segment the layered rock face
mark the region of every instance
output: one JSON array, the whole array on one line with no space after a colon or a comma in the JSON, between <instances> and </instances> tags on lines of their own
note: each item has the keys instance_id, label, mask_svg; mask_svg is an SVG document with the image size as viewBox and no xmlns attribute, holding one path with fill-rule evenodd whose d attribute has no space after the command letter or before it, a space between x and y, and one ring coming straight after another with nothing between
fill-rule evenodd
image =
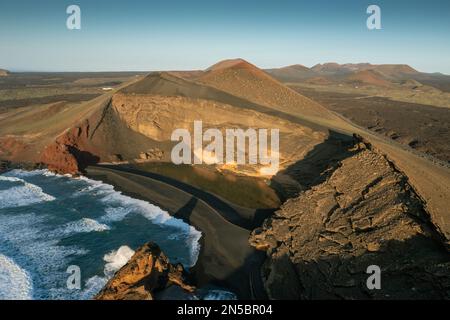
<instances>
[{"instance_id":1,"label":"layered rock face","mask_svg":"<svg viewBox=\"0 0 450 320\"><path fill-rule=\"evenodd\" d=\"M113 94L104 95L98 99L72 106L64 103L60 103L42 106L38 108L28 108L18 114L12 111L0 120L0 158L15 161L23 161L46 164L53 172L74 174L81 173L86 166L100 162L112 163L158 161L168 162L175 142L170 138L176 129L186 129L193 135L195 121L202 121L202 133L211 128L219 129L224 137L227 129L268 129L270 134L272 129L278 129L280 134L280 146L273 151L280 155L280 167L282 168L298 160L316 145L326 139L326 130L304 121L292 121L291 117L283 113L281 118L272 108L258 104L204 84L180 78L172 74L163 72L151 74ZM282 90L276 96L282 96L286 92L297 102L316 110L317 105L274 80L267 80L268 76L252 67L252 76L261 76L274 86L271 91ZM258 176L266 174L264 165L247 165L219 168L237 171L241 174ZM222 162L214 156L208 156L209 163ZM268 153L272 154L272 142L268 143ZM248 147L244 151L248 160ZM209 143L204 141L203 148ZM194 152L202 152L198 148Z\"/></svg>"},{"instance_id":2,"label":"layered rock face","mask_svg":"<svg viewBox=\"0 0 450 320\"><path fill-rule=\"evenodd\" d=\"M340 161L339 165L325 181L312 186L297 197L287 201L273 217L265 221L263 227L254 231L250 240L255 247L267 252L267 259L262 270L266 291L271 299L369 299L416 298L435 299L450 298L450 255L442 243L440 235L431 224L422 202L408 183L407 178L393 167L384 157L364 143L355 144L350 156ZM366 284L368 278L367 267L375 264L381 268L381 289L369 290Z\"/></svg>"},{"instance_id":3,"label":"layered rock face","mask_svg":"<svg viewBox=\"0 0 450 320\"><path fill-rule=\"evenodd\" d=\"M172 286L177 286L187 292L193 292L195 288L186 283L185 272L181 264L171 265L168 259L157 245L153 243L147 243L138 249L128 263L117 272L112 279L110 279L106 285L94 298L98 300L153 300L155 292L163 290Z\"/></svg>"},{"instance_id":4,"label":"layered rock face","mask_svg":"<svg viewBox=\"0 0 450 320\"><path fill-rule=\"evenodd\" d=\"M191 133L192 139L194 139L194 122L201 119L203 132L211 128L220 130L223 136L226 137L226 130L240 128L244 130L251 128L257 130L261 128L269 130L278 129L280 134L279 145L280 167L283 168L297 161L326 138L326 133L319 131L260 112L239 107L216 101L204 99L194 99L181 96L165 96L145 94L130 94L118 93L113 96L111 106L122 122L135 132L155 142L155 147L151 150L140 152L138 158L142 160L155 159L169 161L171 148L166 148L166 152L155 152L155 148L163 151L166 146L176 145L170 141L172 133L177 129L185 129ZM231 170L247 175L259 175L262 165L258 164L242 165ZM268 143L268 154L272 152L270 143ZM248 147L244 151L248 160ZM226 166L217 165L221 168L231 169ZM161 81L165 85L164 77ZM215 160L212 156L211 161Z\"/></svg>"}]
</instances>

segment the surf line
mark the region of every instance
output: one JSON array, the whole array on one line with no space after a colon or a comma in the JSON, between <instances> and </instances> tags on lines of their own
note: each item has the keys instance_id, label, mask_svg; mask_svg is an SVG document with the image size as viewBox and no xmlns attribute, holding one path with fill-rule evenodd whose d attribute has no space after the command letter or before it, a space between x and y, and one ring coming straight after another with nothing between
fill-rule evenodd
<instances>
[{"instance_id":1,"label":"surf line","mask_svg":"<svg viewBox=\"0 0 450 320\"><path fill-rule=\"evenodd\" d=\"M264 166L260 169L260 173L264 175L272 175L278 172L280 159L279 146L279 129L270 129L270 147L269 144L269 129L259 129L249 128L246 130L233 128L225 129L225 138L221 130L214 128L210 128L203 132L203 124L200 119L194 122L193 131L194 135L193 139L188 129L178 129L174 130L171 136L171 141L179 141L173 148L171 154L171 159L174 164L214 164L243 165L247 164L254 165L258 164ZM203 143L209 143L204 148Z\"/></svg>"}]
</instances>

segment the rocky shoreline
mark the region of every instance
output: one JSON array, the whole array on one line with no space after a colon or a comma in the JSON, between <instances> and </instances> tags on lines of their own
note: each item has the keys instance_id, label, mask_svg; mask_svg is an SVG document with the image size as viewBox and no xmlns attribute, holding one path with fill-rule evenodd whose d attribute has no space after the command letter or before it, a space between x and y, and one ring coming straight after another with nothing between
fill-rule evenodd
<instances>
[{"instance_id":1,"label":"rocky shoreline","mask_svg":"<svg viewBox=\"0 0 450 320\"><path fill-rule=\"evenodd\" d=\"M47 165L40 163L25 163L15 162L4 160L0 160L0 174L1 174L7 171L15 169L20 169L28 171L34 170L47 169L48 167Z\"/></svg>"},{"instance_id":2,"label":"rocky shoreline","mask_svg":"<svg viewBox=\"0 0 450 320\"><path fill-rule=\"evenodd\" d=\"M195 285L202 292L211 288L230 290L239 298L244 299L266 298L260 283L259 271L264 254L252 248L248 242L250 231L230 222L214 209L214 204L209 204L177 188L141 175L118 171L100 167L88 167L85 173L89 178L113 185L116 190L136 199L147 201L169 212L202 232L199 257L194 267L182 272L190 285ZM15 169L31 170L42 169L48 169L46 165L5 162L1 163L4 171ZM169 296L185 297L187 295L171 287ZM159 294L152 298L161 299L167 294L158 289ZM240 217L242 225L247 219L246 212L244 216Z\"/></svg>"},{"instance_id":3,"label":"rocky shoreline","mask_svg":"<svg viewBox=\"0 0 450 320\"><path fill-rule=\"evenodd\" d=\"M131 258L108 282L105 287L93 298L97 300L154 300L156 294L161 294L162 291L169 289L183 292L178 294L192 295L197 288L189 284L188 275L181 264L172 265L157 244L149 242L140 247Z\"/></svg>"},{"instance_id":4,"label":"rocky shoreline","mask_svg":"<svg viewBox=\"0 0 450 320\"><path fill-rule=\"evenodd\" d=\"M206 195L211 198L208 202L192 194L182 190L176 185L171 185L166 182L148 176L139 172L115 169L108 166L93 166L87 168L87 175L90 179L99 180L112 185L119 191L128 196L150 202L168 212L199 230L202 234L200 241L200 250L197 262L189 271L192 282L200 289L211 287L217 287L232 291L240 299L265 299L266 297L261 281L260 270L264 257L264 253L258 251L251 247L248 241L251 230L241 227L247 219L246 215L235 211L233 222L223 210L223 204L214 199L212 194Z\"/></svg>"},{"instance_id":5,"label":"rocky shoreline","mask_svg":"<svg viewBox=\"0 0 450 320\"><path fill-rule=\"evenodd\" d=\"M249 242L256 250L265 252L266 258L259 275L258 264L251 264L251 271L246 271L247 281L261 277L265 291L270 299L417 299L421 298L450 299L450 255L443 236L430 220L424 202L410 185L406 176L367 142L356 136L353 143L341 145L347 155L334 164L329 163L316 173L324 178L306 181L304 175L300 174L304 188L299 194L288 199L274 215L265 220L262 226L248 233ZM196 290L193 283L202 286L212 281L210 277L204 278L205 266L204 246L210 246L211 236L207 236L207 243L202 239L202 254L191 275L179 265L172 265L156 244L148 243L138 249L135 255L108 283L95 298L104 300L117 299L155 299L166 290L176 291L178 296L190 295ZM383 290L369 291L364 281L367 277L366 268L370 265L379 265L383 274ZM47 168L41 164L17 163L0 161L0 173L12 169L33 170ZM107 178L107 182L127 193L134 187L103 171L103 176L94 173L94 178ZM163 206L165 201L159 203L155 194L131 194ZM138 183L146 188L145 183L134 178L129 184ZM189 217L186 222L196 225L198 221ZM200 223L203 233L211 228ZM163 208L175 213L175 208ZM235 279L233 283L243 282Z\"/></svg>"}]
</instances>

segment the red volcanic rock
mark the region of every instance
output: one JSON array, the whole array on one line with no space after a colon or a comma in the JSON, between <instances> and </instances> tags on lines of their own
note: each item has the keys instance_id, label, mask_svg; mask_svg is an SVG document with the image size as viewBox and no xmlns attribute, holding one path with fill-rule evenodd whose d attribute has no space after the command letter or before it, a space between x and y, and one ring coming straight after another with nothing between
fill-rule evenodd
<instances>
[{"instance_id":1,"label":"red volcanic rock","mask_svg":"<svg viewBox=\"0 0 450 320\"><path fill-rule=\"evenodd\" d=\"M13 137L3 137L5 138L0 138L0 156L8 156L13 157L17 154L21 152L26 148L26 144L24 142L17 139Z\"/></svg>"},{"instance_id":2,"label":"red volcanic rock","mask_svg":"<svg viewBox=\"0 0 450 320\"><path fill-rule=\"evenodd\" d=\"M47 165L49 170L59 173L64 174L68 173L71 174L76 174L80 172L77 160L74 155L70 151L69 146L55 142L54 144L47 146L43 153L41 158L41 162Z\"/></svg>"},{"instance_id":3,"label":"red volcanic rock","mask_svg":"<svg viewBox=\"0 0 450 320\"><path fill-rule=\"evenodd\" d=\"M82 126L78 126L71 129L64 134L60 136L57 138L57 142L60 143L68 145L76 146L81 143L82 145L89 136L89 122L87 121L86 120Z\"/></svg>"},{"instance_id":4,"label":"red volcanic rock","mask_svg":"<svg viewBox=\"0 0 450 320\"><path fill-rule=\"evenodd\" d=\"M86 150L86 146L89 135L89 122L85 120L85 123L81 126L74 127L58 137L54 143L46 147L40 161L47 165L49 170L60 173L78 174L89 165L99 162L99 158Z\"/></svg>"}]
</instances>

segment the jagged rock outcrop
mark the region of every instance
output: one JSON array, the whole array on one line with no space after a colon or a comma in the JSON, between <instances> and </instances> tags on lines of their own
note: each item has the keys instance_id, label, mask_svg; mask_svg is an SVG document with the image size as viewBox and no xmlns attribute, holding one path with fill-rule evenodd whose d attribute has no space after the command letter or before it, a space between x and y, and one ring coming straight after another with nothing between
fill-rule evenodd
<instances>
[{"instance_id":1,"label":"jagged rock outcrop","mask_svg":"<svg viewBox=\"0 0 450 320\"><path fill-rule=\"evenodd\" d=\"M187 284L186 278L186 274L181 264L171 265L168 259L157 245L151 242L144 245L137 250L128 263L117 272L112 279L110 279L106 285L94 298L98 300L153 300L155 292L160 291L172 286L177 286L190 293L194 291L194 287Z\"/></svg>"},{"instance_id":2,"label":"jagged rock outcrop","mask_svg":"<svg viewBox=\"0 0 450 320\"><path fill-rule=\"evenodd\" d=\"M80 125L68 130L57 138L55 142L47 146L41 156L41 162L47 165L49 170L63 174L79 174L86 167L90 164L94 164L99 161L99 157L89 152L89 134L90 127L88 119Z\"/></svg>"},{"instance_id":3,"label":"jagged rock outcrop","mask_svg":"<svg viewBox=\"0 0 450 320\"><path fill-rule=\"evenodd\" d=\"M47 165L48 169L54 172L62 174L78 174L80 170L79 169L78 163L74 155L70 151L69 146L56 142L46 147L41 157L41 161Z\"/></svg>"},{"instance_id":4,"label":"jagged rock outcrop","mask_svg":"<svg viewBox=\"0 0 450 320\"><path fill-rule=\"evenodd\" d=\"M326 180L300 193L298 197L289 200L260 228L253 232L250 241L256 248L268 252L262 272L266 290L271 299L380 299L405 298L450 299L450 255L444 246L440 235L431 223L421 200L408 183L407 178L384 157L364 143L358 143L346 159L341 160L338 166ZM368 290L366 283L368 277L367 268L370 264L381 267L381 290Z\"/></svg>"}]
</instances>

